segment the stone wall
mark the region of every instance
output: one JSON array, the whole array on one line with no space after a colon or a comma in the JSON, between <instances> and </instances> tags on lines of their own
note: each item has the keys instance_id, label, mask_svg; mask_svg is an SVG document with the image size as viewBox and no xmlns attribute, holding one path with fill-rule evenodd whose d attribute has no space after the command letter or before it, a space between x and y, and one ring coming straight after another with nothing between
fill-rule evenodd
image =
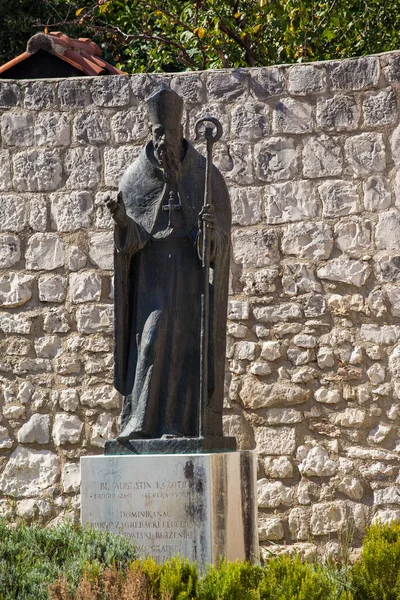
<instances>
[{"instance_id":1,"label":"stone wall","mask_svg":"<svg viewBox=\"0 0 400 600\"><path fill-rule=\"evenodd\" d=\"M0 155L0 374L1 383L0 466L1 511L47 522L77 513L79 506L79 456L101 452L105 439L115 436L120 400L112 385L112 251L112 225L103 205L104 196L115 191L122 172L138 153L148 134L143 99L164 81L186 99L186 136L192 139L195 119L208 113L218 117L224 125L224 140L216 150L216 162L226 177L233 205L233 255L227 355L226 432L237 435L241 448L257 448L259 455L260 536L263 545L279 549L285 544L311 550L315 542L328 542L333 552L344 530L350 531L357 546L368 521L400 518L399 460L400 456L400 188L400 129L398 111L400 88L400 52L377 57L285 67L154 76L111 77L22 82L0 81L1 150Z\"/></svg>"}]
</instances>

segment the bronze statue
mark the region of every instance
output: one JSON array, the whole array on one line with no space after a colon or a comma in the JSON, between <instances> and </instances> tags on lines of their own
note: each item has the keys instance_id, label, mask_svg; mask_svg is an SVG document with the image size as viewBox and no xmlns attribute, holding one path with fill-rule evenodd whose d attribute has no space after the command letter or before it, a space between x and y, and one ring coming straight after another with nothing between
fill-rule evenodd
<instances>
[{"instance_id":1,"label":"bronze statue","mask_svg":"<svg viewBox=\"0 0 400 600\"><path fill-rule=\"evenodd\" d=\"M120 183L117 200L107 199L107 205L115 222L115 386L124 396L119 441L172 437L222 437L222 416L231 214L228 192L222 176L214 165L208 176L213 205L204 203L207 160L183 137L181 122L183 110L183 100L167 87L147 98L153 139L143 149L139 157L125 172ZM201 307L205 284L202 280L206 236L209 255L210 270L207 265L207 292L209 296L209 317L205 312L208 328L208 341L204 349L204 328L201 324ZM207 364L202 366L206 379L204 383L204 406L199 415L201 373L201 339ZM208 128L210 141L212 129Z\"/></svg>"}]
</instances>

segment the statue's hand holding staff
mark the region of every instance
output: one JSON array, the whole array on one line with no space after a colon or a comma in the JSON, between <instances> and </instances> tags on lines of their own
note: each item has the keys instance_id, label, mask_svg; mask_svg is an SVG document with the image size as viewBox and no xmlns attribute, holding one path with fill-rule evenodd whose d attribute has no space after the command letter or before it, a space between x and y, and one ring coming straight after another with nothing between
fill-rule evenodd
<instances>
[{"instance_id":1,"label":"statue's hand holding staff","mask_svg":"<svg viewBox=\"0 0 400 600\"><path fill-rule=\"evenodd\" d=\"M216 223L215 211L213 206L209 204L204 204L199 214L199 221L198 225L200 230L204 230L203 229L205 225L208 229L214 230Z\"/></svg>"},{"instance_id":2,"label":"statue's hand holding staff","mask_svg":"<svg viewBox=\"0 0 400 600\"><path fill-rule=\"evenodd\" d=\"M128 218L125 207L123 199L122 192L119 192L116 200L108 196L105 199L105 203L113 218L117 225L124 228L128 225Z\"/></svg>"}]
</instances>

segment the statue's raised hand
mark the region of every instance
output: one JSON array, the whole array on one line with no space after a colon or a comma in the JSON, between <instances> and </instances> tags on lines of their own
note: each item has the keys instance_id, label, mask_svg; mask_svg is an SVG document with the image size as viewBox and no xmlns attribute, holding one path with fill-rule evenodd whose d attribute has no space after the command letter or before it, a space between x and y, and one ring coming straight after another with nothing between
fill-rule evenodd
<instances>
[{"instance_id":1,"label":"statue's raised hand","mask_svg":"<svg viewBox=\"0 0 400 600\"><path fill-rule=\"evenodd\" d=\"M112 217L117 224L121 227L126 227L128 223L128 218L124 204L122 192L120 191L117 196L116 200L109 196L105 199L105 203L107 207L110 212Z\"/></svg>"}]
</instances>

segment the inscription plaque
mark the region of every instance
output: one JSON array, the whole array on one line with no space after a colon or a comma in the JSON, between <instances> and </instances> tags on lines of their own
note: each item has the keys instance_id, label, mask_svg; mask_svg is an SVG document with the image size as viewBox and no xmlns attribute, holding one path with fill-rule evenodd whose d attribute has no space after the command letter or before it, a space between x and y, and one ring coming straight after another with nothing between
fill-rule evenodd
<instances>
[{"instance_id":1,"label":"inscription plaque","mask_svg":"<svg viewBox=\"0 0 400 600\"><path fill-rule=\"evenodd\" d=\"M254 498L255 466L253 452L231 452L218 454L186 455L163 455L161 460L159 455L81 457L82 484L81 489L82 512L81 519L83 524L89 524L96 528L122 534L132 540L140 549L141 555L152 555L158 562L178 554L198 562L201 568L224 555L228 560L257 558L258 548L256 515L250 497Z\"/></svg>"}]
</instances>

